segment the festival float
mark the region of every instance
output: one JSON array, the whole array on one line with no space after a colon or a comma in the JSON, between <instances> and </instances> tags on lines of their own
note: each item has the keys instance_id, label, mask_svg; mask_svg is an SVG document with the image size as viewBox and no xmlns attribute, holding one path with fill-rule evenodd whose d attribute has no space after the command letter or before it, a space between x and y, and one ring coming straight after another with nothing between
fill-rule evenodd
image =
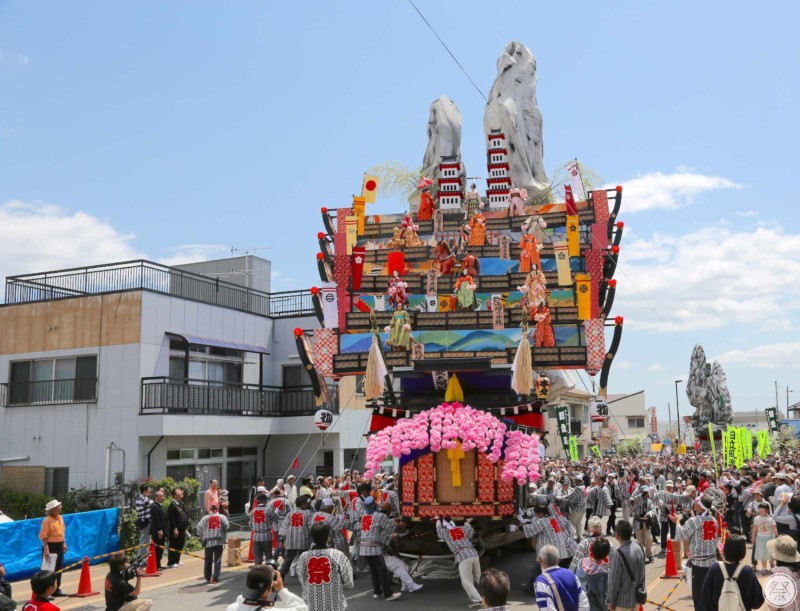
<instances>
[{"instance_id":1,"label":"festival float","mask_svg":"<svg viewBox=\"0 0 800 611\"><path fill-rule=\"evenodd\" d=\"M461 157L461 115L453 102L442 96L432 104L422 174L415 179L417 194L409 208L396 214L369 214L369 207L377 201L379 176L364 176L361 194L343 207L322 207L317 259L321 285L310 290L322 328L314 331L312 341L300 332L297 345L308 369L321 378L364 374L364 393L373 413L367 452L366 476L377 473L388 458L398 460L401 515L410 521L410 536L403 539L403 548L419 553L436 543L432 517L472 518L483 544L489 549L524 537L509 526L527 499L528 483L538 481L542 439L548 428L547 404L562 370L582 369L599 378L599 397L604 397L610 368L621 337L623 318L611 317L623 224L617 221L623 188L585 190L577 161L569 164L565 184L551 185L543 169L542 118L536 100L536 63L529 49L512 41L498 60L498 73L485 112L486 177L483 194L468 176Z\"/></svg>"}]
</instances>

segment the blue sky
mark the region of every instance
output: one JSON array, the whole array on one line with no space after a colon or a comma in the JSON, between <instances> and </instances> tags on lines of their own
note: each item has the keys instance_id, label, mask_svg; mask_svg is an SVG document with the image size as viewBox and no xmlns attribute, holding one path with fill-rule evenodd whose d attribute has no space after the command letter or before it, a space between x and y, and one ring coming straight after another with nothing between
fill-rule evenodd
<instances>
[{"instance_id":1,"label":"blue sky","mask_svg":"<svg viewBox=\"0 0 800 611\"><path fill-rule=\"evenodd\" d=\"M271 247L257 254L273 260L275 289L305 288L316 282L314 252L320 205L345 206L367 168L391 159L414 167L421 163L429 104L441 94L454 99L464 118L462 152L468 171L485 171L482 124L484 102L405 0L342 3L210 2L129 3L0 1L0 271L2 275L144 256L167 263L227 255L232 247ZM626 330L609 392L647 391L647 400L665 416L667 401L674 403L674 379L686 374L692 345L702 343L710 357L721 357L737 410L773 405L775 379L784 405L786 386L795 391L789 402L800 401L798 318L800 259L800 221L794 212L800 96L795 4L768 10L744 3L535 3L418 1L418 5L485 94L496 76L495 60L511 39L528 45L538 60L538 100L544 119L545 164L549 172L576 156L612 184L626 185L621 219L626 222L616 313L626 317ZM399 201L381 201L375 211L397 210Z\"/></svg>"}]
</instances>

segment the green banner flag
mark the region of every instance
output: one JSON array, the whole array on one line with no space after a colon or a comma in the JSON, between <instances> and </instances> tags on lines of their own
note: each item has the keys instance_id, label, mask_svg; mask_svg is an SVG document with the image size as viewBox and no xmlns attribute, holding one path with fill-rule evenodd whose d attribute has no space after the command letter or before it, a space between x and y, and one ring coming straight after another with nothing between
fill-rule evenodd
<instances>
[{"instance_id":1,"label":"green banner flag","mask_svg":"<svg viewBox=\"0 0 800 611\"><path fill-rule=\"evenodd\" d=\"M766 414L770 432L775 432L779 430L779 423L777 413L777 408L773 407L765 409Z\"/></svg>"},{"instance_id":2,"label":"green banner flag","mask_svg":"<svg viewBox=\"0 0 800 611\"><path fill-rule=\"evenodd\" d=\"M744 450L745 460L753 460L753 446L752 433L749 429L745 429L744 438Z\"/></svg>"},{"instance_id":3,"label":"green banner flag","mask_svg":"<svg viewBox=\"0 0 800 611\"><path fill-rule=\"evenodd\" d=\"M737 441L736 436L736 429L729 426L728 432L727 457L727 461L726 465L730 466L735 464L736 454Z\"/></svg>"},{"instance_id":4,"label":"green banner flag","mask_svg":"<svg viewBox=\"0 0 800 611\"><path fill-rule=\"evenodd\" d=\"M727 432L722 431L721 436L722 438L721 442L722 460L723 467L727 466L728 462L727 458L728 436Z\"/></svg>"},{"instance_id":5,"label":"green banner flag","mask_svg":"<svg viewBox=\"0 0 800 611\"><path fill-rule=\"evenodd\" d=\"M709 438L715 469L715 474L718 479L718 469L715 444L714 433L713 428L711 423L708 424Z\"/></svg>"},{"instance_id":6,"label":"green banner flag","mask_svg":"<svg viewBox=\"0 0 800 611\"><path fill-rule=\"evenodd\" d=\"M740 469L744 464L743 446L742 442L743 432L741 428L734 429L735 441L734 455L735 457L735 465L737 469Z\"/></svg>"},{"instance_id":7,"label":"green banner flag","mask_svg":"<svg viewBox=\"0 0 800 611\"><path fill-rule=\"evenodd\" d=\"M602 458L602 454L600 449L598 445L594 445L590 447L592 451L598 458Z\"/></svg>"},{"instance_id":8,"label":"green banner flag","mask_svg":"<svg viewBox=\"0 0 800 611\"><path fill-rule=\"evenodd\" d=\"M569 413L568 407L564 406L555 407L555 411L557 422L558 431L562 442L562 445L565 451L569 450L570 443L569 438L570 434Z\"/></svg>"},{"instance_id":9,"label":"green banner flag","mask_svg":"<svg viewBox=\"0 0 800 611\"><path fill-rule=\"evenodd\" d=\"M570 459L575 462L579 461L578 448L577 437L572 435L569 439L569 445Z\"/></svg>"}]
</instances>

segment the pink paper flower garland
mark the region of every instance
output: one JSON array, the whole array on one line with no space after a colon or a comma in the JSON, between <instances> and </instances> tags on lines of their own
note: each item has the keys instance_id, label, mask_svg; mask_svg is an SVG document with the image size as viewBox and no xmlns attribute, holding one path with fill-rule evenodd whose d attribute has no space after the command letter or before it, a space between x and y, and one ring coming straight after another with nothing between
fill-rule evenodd
<instances>
[{"instance_id":1,"label":"pink paper flower garland","mask_svg":"<svg viewBox=\"0 0 800 611\"><path fill-rule=\"evenodd\" d=\"M389 454L398 457L429 447L433 453L445 449L455 449L460 439L464 451L478 450L487 455L491 462L495 463L501 458L504 440L507 446L501 477L506 482L516 479L519 484L539 480L538 465L539 459L538 450L539 440L536 435L531 436L518 431L507 432L507 426L489 413L456 403L442 403L435 408L416 414L411 419L401 419L392 427L381 430L370 438L367 449L365 477L370 478Z\"/></svg>"}]
</instances>

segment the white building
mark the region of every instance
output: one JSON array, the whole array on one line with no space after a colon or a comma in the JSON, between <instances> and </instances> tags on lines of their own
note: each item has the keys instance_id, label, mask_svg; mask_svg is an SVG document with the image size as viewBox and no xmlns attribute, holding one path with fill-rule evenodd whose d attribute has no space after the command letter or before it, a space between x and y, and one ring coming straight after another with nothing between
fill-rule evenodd
<instances>
[{"instance_id":1,"label":"white building","mask_svg":"<svg viewBox=\"0 0 800 611\"><path fill-rule=\"evenodd\" d=\"M509 173L508 151L505 139L505 134L500 130L491 130L487 138L488 142L487 155L487 165L488 177L486 181L487 185L487 197L490 208L507 208L507 198L511 188L511 180Z\"/></svg>"},{"instance_id":2,"label":"white building","mask_svg":"<svg viewBox=\"0 0 800 611\"><path fill-rule=\"evenodd\" d=\"M442 156L441 161L438 167L439 174L438 183L438 198L439 208L446 211L460 211L462 207L464 196L463 179L460 159L456 156Z\"/></svg>"},{"instance_id":3,"label":"white building","mask_svg":"<svg viewBox=\"0 0 800 611\"><path fill-rule=\"evenodd\" d=\"M273 481L284 474L339 473L350 465L358 451L362 465L369 412L350 405L324 434L314 428L313 415L318 408L306 374L298 358L293 329L318 327L308 292L269 293L269 278L252 276L269 272L269 261L248 256L248 274L226 278L200 275L180 268L139 261L7 278L6 301L0 310L0 481L28 481L32 490L57 495L75 487L102 487L115 480L194 476L205 486L214 477L231 493L231 510L241 511L243 498L258 473ZM331 408L335 415L346 400L341 397ZM224 262L209 268L225 270Z\"/></svg>"},{"instance_id":4,"label":"white building","mask_svg":"<svg viewBox=\"0 0 800 611\"><path fill-rule=\"evenodd\" d=\"M563 394L547 408L547 416L549 425L548 432L544 437L547 447L545 457L565 457L565 452L558 430L555 408L557 406L565 406L569 407L570 427L570 435L577 436L579 457L589 456L592 443L592 430L589 407L593 396L584 389L574 388Z\"/></svg>"}]
</instances>

